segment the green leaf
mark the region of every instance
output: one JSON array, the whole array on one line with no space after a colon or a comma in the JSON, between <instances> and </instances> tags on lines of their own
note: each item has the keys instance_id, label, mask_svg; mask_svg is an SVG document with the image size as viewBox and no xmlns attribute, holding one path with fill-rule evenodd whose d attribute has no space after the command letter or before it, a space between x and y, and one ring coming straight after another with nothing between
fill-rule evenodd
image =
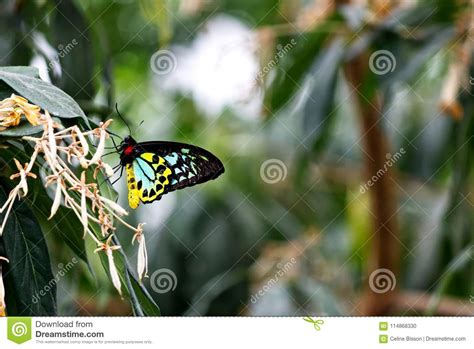
<instances>
[{"instance_id":1,"label":"green leaf","mask_svg":"<svg viewBox=\"0 0 474 349\"><path fill-rule=\"evenodd\" d=\"M11 87L2 81L0 81L0 101L11 96L11 94L15 92Z\"/></svg>"},{"instance_id":2,"label":"green leaf","mask_svg":"<svg viewBox=\"0 0 474 349\"><path fill-rule=\"evenodd\" d=\"M428 25L432 23L446 23L448 22L453 23L461 16L463 12L468 11L472 14L472 3L465 1L456 1L434 0L423 0L418 7L420 10L424 8L431 11L428 18L424 17L425 25Z\"/></svg>"},{"instance_id":3,"label":"green leaf","mask_svg":"<svg viewBox=\"0 0 474 349\"><path fill-rule=\"evenodd\" d=\"M92 41L89 34L88 26L81 11L76 6L73 2L59 2L57 5L57 10L52 20L55 47L58 47L59 51L58 57L61 65L61 77L53 82L60 88L72 96L77 100L89 100L93 98L95 94L93 79L94 58L91 45Z\"/></svg>"},{"instance_id":4,"label":"green leaf","mask_svg":"<svg viewBox=\"0 0 474 349\"><path fill-rule=\"evenodd\" d=\"M31 316L56 315L56 286L55 279L52 273L47 245L39 224L30 210L23 202L16 202L13 207L1 238L6 256L9 260L4 275L7 286L7 314L12 315ZM0 201L2 205L7 199L10 187L2 180L0 190ZM2 222L5 215L1 214Z\"/></svg>"},{"instance_id":5,"label":"green leaf","mask_svg":"<svg viewBox=\"0 0 474 349\"><path fill-rule=\"evenodd\" d=\"M130 282L135 294L139 304L145 315L150 316L157 316L161 315L160 310L158 306L154 301L144 286L140 283L138 281L129 271L130 278Z\"/></svg>"},{"instance_id":6,"label":"green leaf","mask_svg":"<svg viewBox=\"0 0 474 349\"><path fill-rule=\"evenodd\" d=\"M420 70L420 69L426 65L430 58L440 51L454 36L455 32L453 27L437 29L429 34L426 39L416 43L417 47L413 54L406 58L408 52L399 50L393 50L398 68L391 73L386 75L386 78L383 79L382 87L387 87L396 83L410 82Z\"/></svg>"},{"instance_id":7,"label":"green leaf","mask_svg":"<svg viewBox=\"0 0 474 349\"><path fill-rule=\"evenodd\" d=\"M277 66L276 75L275 79L266 96L266 105L272 112L276 112L285 105L300 87L306 72L309 70L316 56L320 51L327 38L328 38L335 24L341 21L340 15L333 15L325 22L316 28L311 32L303 34L293 38L296 42L296 45L290 49L281 59ZM285 47L285 42L281 44Z\"/></svg>"},{"instance_id":8,"label":"green leaf","mask_svg":"<svg viewBox=\"0 0 474 349\"><path fill-rule=\"evenodd\" d=\"M69 209L63 206L60 206L55 216L50 220L48 220L52 204L52 199L48 194L41 178L35 180L31 179L28 183L30 191L25 199L38 220L43 230L47 233L52 232L58 235L70 248L78 257L88 264L87 256L84 242L82 229L78 229L82 224L74 213ZM23 163L28 162L30 158L25 154L32 154L33 150L26 142L23 147L11 146L2 150L2 159L8 164L13 164L13 158L15 157ZM36 166L32 172L39 173L38 166Z\"/></svg>"},{"instance_id":9,"label":"green leaf","mask_svg":"<svg viewBox=\"0 0 474 349\"><path fill-rule=\"evenodd\" d=\"M472 181L474 138L474 99L470 96L460 98L464 111L464 116L462 120L456 124L451 143L452 143L451 155L448 160L452 169L448 201L445 211L442 218L442 239L440 244L442 248L438 257L445 266L448 263L458 263L450 261L460 258L470 246L471 259L474 258L474 249L472 246L472 227L474 222L472 212L472 204L468 198L472 191L471 185ZM440 295L446 291L449 285L449 293L453 293L457 295L468 294L473 290L472 283L466 283L465 280L473 275L472 271L467 268L465 274L452 275L452 269L448 267L447 271L441 274L444 278L449 276L453 281L446 281L446 286L441 286Z\"/></svg>"},{"instance_id":10,"label":"green leaf","mask_svg":"<svg viewBox=\"0 0 474 349\"><path fill-rule=\"evenodd\" d=\"M159 42L161 47L164 47L168 45L172 37L173 32L172 19L174 15L170 7L171 3L167 0L155 0L151 1L147 0L140 0L139 4L140 4L142 14L149 21L155 23L158 29L159 35Z\"/></svg>"},{"instance_id":11,"label":"green leaf","mask_svg":"<svg viewBox=\"0 0 474 349\"><path fill-rule=\"evenodd\" d=\"M342 40L336 40L326 50L322 51L311 70L311 77L313 86L305 105L303 115L303 142L309 149L321 149L325 142L329 137L330 129L336 113L333 109L337 78L339 66L344 54L344 46Z\"/></svg>"},{"instance_id":12,"label":"green leaf","mask_svg":"<svg viewBox=\"0 0 474 349\"><path fill-rule=\"evenodd\" d=\"M16 93L26 98L31 102L47 110L52 114L61 118L68 118L81 117L85 118L85 115L76 102L68 95L53 85L40 79L32 77L28 75L18 73L19 67L15 67L16 72L12 72L10 67L0 67L0 80L3 81L16 91Z\"/></svg>"},{"instance_id":13,"label":"green leaf","mask_svg":"<svg viewBox=\"0 0 474 349\"><path fill-rule=\"evenodd\" d=\"M2 131L0 131L0 137L6 137L19 138L24 136L28 136L40 133L44 130L42 126L34 126L25 120L22 120L20 124L20 125L13 127L8 128Z\"/></svg>"},{"instance_id":14,"label":"green leaf","mask_svg":"<svg viewBox=\"0 0 474 349\"><path fill-rule=\"evenodd\" d=\"M278 24L289 21L289 15L285 10L284 1L280 0L261 0L257 1L253 0L226 0L224 1L216 2L213 8L211 5L207 10L203 11L203 18L195 25L198 26L211 16L216 16L219 12L239 19L246 23L252 27L262 26L274 24ZM286 4L291 4L291 1Z\"/></svg>"},{"instance_id":15,"label":"green leaf","mask_svg":"<svg viewBox=\"0 0 474 349\"><path fill-rule=\"evenodd\" d=\"M247 277L247 272L242 268L238 268L230 272L227 271L212 278L203 285L198 292L195 293L189 308L185 314L187 316L195 316L201 314L207 314L213 301L220 295L232 287L237 285Z\"/></svg>"},{"instance_id":16,"label":"green leaf","mask_svg":"<svg viewBox=\"0 0 474 349\"><path fill-rule=\"evenodd\" d=\"M62 206L59 207L54 217L50 220L48 220L50 213L52 202L41 180L34 180L29 183L32 192L27 200L44 230L48 232L53 232L58 235L75 254L81 259L88 264L87 255L83 235L82 224L72 210Z\"/></svg>"},{"instance_id":17,"label":"green leaf","mask_svg":"<svg viewBox=\"0 0 474 349\"><path fill-rule=\"evenodd\" d=\"M130 300L135 316L160 316L160 310L158 306L151 297L143 285L139 283L133 272L131 267L128 262L125 253L120 249L114 252L114 260L122 285L122 294ZM110 278L108 259L105 253L99 251L99 256L103 266ZM120 245L118 238L114 235L113 239L114 245Z\"/></svg>"},{"instance_id":18,"label":"green leaf","mask_svg":"<svg viewBox=\"0 0 474 349\"><path fill-rule=\"evenodd\" d=\"M1 67L1 70L11 73L26 75L33 78L39 78L39 71L36 67L24 66L4 66L6 67Z\"/></svg>"},{"instance_id":19,"label":"green leaf","mask_svg":"<svg viewBox=\"0 0 474 349\"><path fill-rule=\"evenodd\" d=\"M428 308L425 315L434 315L437 307L439 304L443 295L456 273L459 273L460 271L471 263L474 257L474 247L471 245L464 248L459 255L452 260L441 274L441 278L437 281L437 286L434 292Z\"/></svg>"},{"instance_id":20,"label":"green leaf","mask_svg":"<svg viewBox=\"0 0 474 349\"><path fill-rule=\"evenodd\" d=\"M37 5L35 1L30 1L22 4L20 7L16 6L11 6L14 4L3 1L1 3L0 20L0 52L3 52L0 56L0 66L14 64L28 64L31 60L33 54L28 46L28 42L25 30L28 28L30 18L26 15L33 8L37 9ZM39 27L34 28L38 31ZM36 21L39 26L39 21Z\"/></svg>"}]
</instances>

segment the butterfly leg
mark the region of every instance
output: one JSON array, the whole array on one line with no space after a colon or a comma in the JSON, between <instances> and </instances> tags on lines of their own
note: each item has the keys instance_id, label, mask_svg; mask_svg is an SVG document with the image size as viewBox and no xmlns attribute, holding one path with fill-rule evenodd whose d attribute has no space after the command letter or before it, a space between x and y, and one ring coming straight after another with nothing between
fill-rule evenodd
<instances>
[{"instance_id":1,"label":"butterfly leg","mask_svg":"<svg viewBox=\"0 0 474 349\"><path fill-rule=\"evenodd\" d=\"M124 169L123 165L122 168L121 168L119 177L112 182L111 185L114 185L117 181L121 179L123 174L123 167Z\"/></svg>"}]
</instances>

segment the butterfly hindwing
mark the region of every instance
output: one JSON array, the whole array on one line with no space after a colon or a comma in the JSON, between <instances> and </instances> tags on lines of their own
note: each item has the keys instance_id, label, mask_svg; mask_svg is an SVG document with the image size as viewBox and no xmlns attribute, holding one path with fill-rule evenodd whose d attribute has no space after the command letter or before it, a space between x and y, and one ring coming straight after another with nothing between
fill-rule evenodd
<instances>
[{"instance_id":1,"label":"butterfly hindwing","mask_svg":"<svg viewBox=\"0 0 474 349\"><path fill-rule=\"evenodd\" d=\"M145 142L136 144L140 153L131 164L127 164L127 171L129 195L129 203L132 208L136 208L140 201L144 203L149 203L160 199L162 195L172 191L214 179L224 172L224 168L219 159L209 152L201 148L185 144L172 142Z\"/></svg>"}]
</instances>

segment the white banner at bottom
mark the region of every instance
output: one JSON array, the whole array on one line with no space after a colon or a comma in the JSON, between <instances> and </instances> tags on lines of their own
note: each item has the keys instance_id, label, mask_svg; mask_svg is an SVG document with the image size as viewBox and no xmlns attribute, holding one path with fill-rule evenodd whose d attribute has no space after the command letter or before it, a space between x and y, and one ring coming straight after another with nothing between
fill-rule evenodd
<instances>
[{"instance_id":1,"label":"white banner at bottom","mask_svg":"<svg viewBox=\"0 0 474 349\"><path fill-rule=\"evenodd\" d=\"M474 348L474 317L310 317L306 318L288 317L164 317L142 318L113 317L10 317L0 319L0 348L18 348L19 343L22 348L63 348L68 347L97 348L106 346L123 347L131 345L137 348L173 347L184 348L189 347L224 348L241 348L247 346L273 348L295 348L312 345L318 345L372 348Z\"/></svg>"}]
</instances>

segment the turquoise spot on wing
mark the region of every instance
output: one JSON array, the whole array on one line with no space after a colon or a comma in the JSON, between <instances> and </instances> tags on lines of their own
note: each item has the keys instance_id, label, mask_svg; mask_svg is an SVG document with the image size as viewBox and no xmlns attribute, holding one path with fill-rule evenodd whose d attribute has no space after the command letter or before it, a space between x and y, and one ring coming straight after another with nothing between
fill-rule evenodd
<instances>
[{"instance_id":1,"label":"turquoise spot on wing","mask_svg":"<svg viewBox=\"0 0 474 349\"><path fill-rule=\"evenodd\" d=\"M182 173L182 170L178 168L176 168L175 171L176 174Z\"/></svg>"},{"instance_id":2,"label":"turquoise spot on wing","mask_svg":"<svg viewBox=\"0 0 474 349\"><path fill-rule=\"evenodd\" d=\"M135 173L140 172L144 174L147 178L153 180L155 177L155 173L152 167L149 163L144 160L140 158L136 158L134 162L134 169Z\"/></svg>"},{"instance_id":3,"label":"turquoise spot on wing","mask_svg":"<svg viewBox=\"0 0 474 349\"><path fill-rule=\"evenodd\" d=\"M189 149L183 148L182 151L184 154L188 154L190 150Z\"/></svg>"},{"instance_id":4,"label":"turquoise spot on wing","mask_svg":"<svg viewBox=\"0 0 474 349\"><path fill-rule=\"evenodd\" d=\"M154 188L155 173L153 169L150 164L142 159L138 158L133 161L133 168L137 181L142 181L142 187L149 190Z\"/></svg>"},{"instance_id":5,"label":"turquoise spot on wing","mask_svg":"<svg viewBox=\"0 0 474 349\"><path fill-rule=\"evenodd\" d=\"M177 162L178 158L178 154L177 153L173 153L170 155L165 156L165 160L169 163L174 166Z\"/></svg>"},{"instance_id":6,"label":"turquoise spot on wing","mask_svg":"<svg viewBox=\"0 0 474 349\"><path fill-rule=\"evenodd\" d=\"M177 180L173 178L171 181L171 185L173 185L177 184Z\"/></svg>"}]
</instances>

